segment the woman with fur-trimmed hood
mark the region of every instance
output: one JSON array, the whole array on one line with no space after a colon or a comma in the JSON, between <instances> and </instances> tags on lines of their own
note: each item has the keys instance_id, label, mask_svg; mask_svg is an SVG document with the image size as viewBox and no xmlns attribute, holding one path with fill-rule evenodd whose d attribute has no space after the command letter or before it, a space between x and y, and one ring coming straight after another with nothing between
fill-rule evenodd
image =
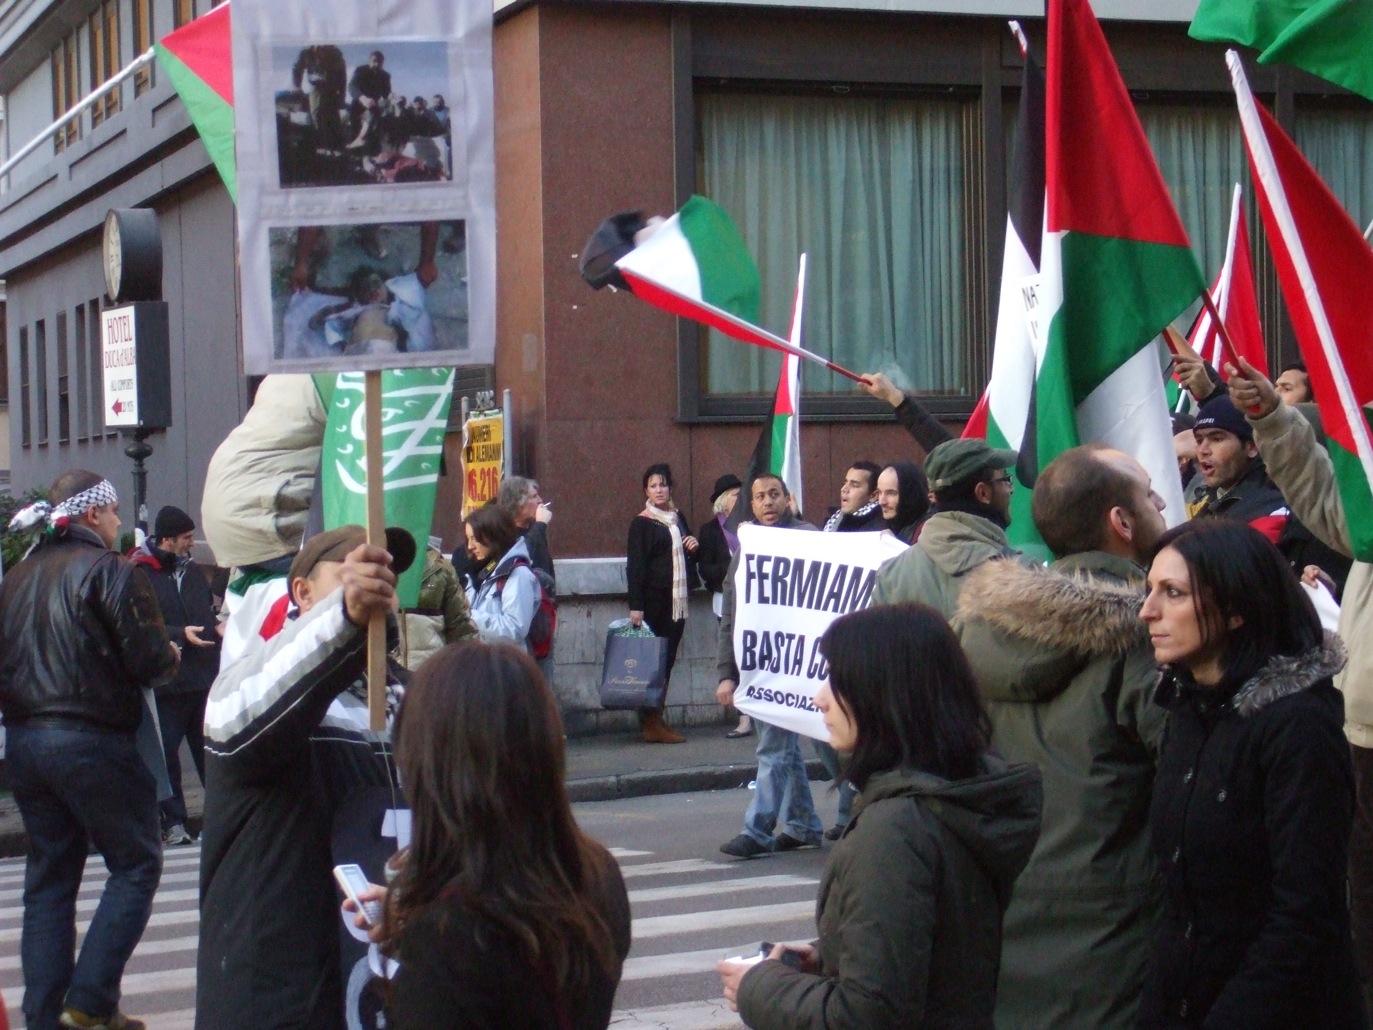
<instances>
[{"instance_id":1,"label":"woman with fur-trimmed hood","mask_svg":"<svg viewBox=\"0 0 1373 1030\"><path fill-rule=\"evenodd\" d=\"M967 576L955 622L993 724L993 748L1010 763L1035 763L1044 773L1043 830L1028 866L1017 880L1005 921L995 1017L997 1027L1048 1027L1090 1030L1133 1027L1147 971L1148 936L1162 899L1149 842L1148 813L1166 712L1150 703L1158 672L1139 613L1144 596L1142 563L1165 528L1159 500L1139 462L1118 451L1086 447L1067 452L1040 472L1032 513L1041 535L1060 559L1048 568L1009 561L989 561Z\"/></svg>"},{"instance_id":2,"label":"woman with fur-trimmed hood","mask_svg":"<svg viewBox=\"0 0 1373 1030\"><path fill-rule=\"evenodd\" d=\"M1153 845L1165 886L1164 910L1154 933L1151 971L1141 1004L1140 1027L1352 1030L1368 1026L1353 947L1346 891L1347 858L1354 804L1352 761L1342 731L1344 703L1331 678L1345 666L1344 646L1335 636L1324 637L1315 610L1280 552L1260 532L1238 521L1195 520L1165 534L1151 566L1142 616L1163 674L1155 701L1170 712L1151 813Z\"/></svg>"}]
</instances>

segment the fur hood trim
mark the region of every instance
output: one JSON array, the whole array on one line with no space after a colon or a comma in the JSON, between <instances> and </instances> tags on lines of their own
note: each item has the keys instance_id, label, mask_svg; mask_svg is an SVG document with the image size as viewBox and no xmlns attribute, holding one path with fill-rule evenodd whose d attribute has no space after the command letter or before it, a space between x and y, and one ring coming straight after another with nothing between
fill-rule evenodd
<instances>
[{"instance_id":1,"label":"fur hood trim","mask_svg":"<svg viewBox=\"0 0 1373 1030\"><path fill-rule=\"evenodd\" d=\"M1064 651L1086 655L1121 654L1149 643L1148 630L1138 616L1145 596L1142 584L1134 585L1108 573L1094 574L1085 570L1071 574L1046 566L1029 567L1014 561L987 562L968 576L959 598L958 619L965 622L976 618L1011 636Z\"/></svg>"},{"instance_id":2,"label":"fur hood trim","mask_svg":"<svg viewBox=\"0 0 1373 1030\"><path fill-rule=\"evenodd\" d=\"M1233 700L1234 710L1242 717L1252 716L1278 700L1303 691L1341 671L1347 662L1346 646L1337 634L1327 631L1322 645L1295 656L1279 655L1270 660L1261 671L1243 685L1235 694Z\"/></svg>"}]
</instances>

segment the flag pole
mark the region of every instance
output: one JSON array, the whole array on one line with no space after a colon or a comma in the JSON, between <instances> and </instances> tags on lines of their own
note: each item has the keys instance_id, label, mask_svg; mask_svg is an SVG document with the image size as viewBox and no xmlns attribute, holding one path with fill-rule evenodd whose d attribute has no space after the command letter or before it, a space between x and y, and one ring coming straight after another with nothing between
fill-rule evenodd
<instances>
[{"instance_id":1,"label":"flag pole","mask_svg":"<svg viewBox=\"0 0 1373 1030\"><path fill-rule=\"evenodd\" d=\"M383 485L382 417L382 372L375 370L364 372L364 397L365 411L364 430L367 495L366 539L369 545L385 548L385 511ZM367 650L367 669L369 728L376 733L384 730L386 717L386 616L383 611L372 615L368 623Z\"/></svg>"},{"instance_id":2,"label":"flag pole","mask_svg":"<svg viewBox=\"0 0 1373 1030\"><path fill-rule=\"evenodd\" d=\"M1238 356L1229 333L1212 297L1209 288L1202 290L1203 302L1221 339L1225 353L1224 357L1227 362L1233 365L1236 370L1240 370L1241 368Z\"/></svg>"}]
</instances>

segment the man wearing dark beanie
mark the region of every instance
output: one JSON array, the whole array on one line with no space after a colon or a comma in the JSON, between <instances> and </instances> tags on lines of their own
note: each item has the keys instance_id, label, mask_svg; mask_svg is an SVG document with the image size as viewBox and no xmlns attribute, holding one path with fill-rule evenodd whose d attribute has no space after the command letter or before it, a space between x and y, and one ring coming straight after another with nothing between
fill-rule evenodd
<instances>
[{"instance_id":1,"label":"man wearing dark beanie","mask_svg":"<svg viewBox=\"0 0 1373 1030\"><path fill-rule=\"evenodd\" d=\"M1225 393L1211 396L1198 410L1194 430L1197 446L1196 462L1206 488L1188 512L1194 517L1223 517L1245 521L1274 542L1300 574L1307 565L1317 565L1335 581L1337 597L1342 590L1351 562L1319 542L1291 513L1282 494L1271 481L1253 439L1253 427Z\"/></svg>"},{"instance_id":2,"label":"man wearing dark beanie","mask_svg":"<svg viewBox=\"0 0 1373 1030\"><path fill-rule=\"evenodd\" d=\"M174 847L193 843L186 828L187 812L181 781L180 745L186 739L199 777L204 785L203 726L207 697L219 669L220 647L219 625L208 582L189 556L195 539L195 523L184 510L170 505L160 509L155 517L153 533L130 557L144 568L152 583L169 636L181 649L182 660L174 678L156 689L155 696L172 797L160 803L163 843Z\"/></svg>"}]
</instances>

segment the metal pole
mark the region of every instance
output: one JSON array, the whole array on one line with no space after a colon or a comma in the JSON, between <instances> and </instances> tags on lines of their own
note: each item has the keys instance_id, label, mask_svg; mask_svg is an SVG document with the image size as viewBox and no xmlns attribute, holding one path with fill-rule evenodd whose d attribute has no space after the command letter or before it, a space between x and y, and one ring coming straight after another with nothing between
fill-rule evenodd
<instances>
[{"instance_id":1,"label":"metal pole","mask_svg":"<svg viewBox=\"0 0 1373 1030\"><path fill-rule=\"evenodd\" d=\"M504 468L503 472L505 477L515 474L514 463L514 437L513 404L511 390L508 388L503 391L502 400L503 424L503 460Z\"/></svg>"},{"instance_id":2,"label":"metal pole","mask_svg":"<svg viewBox=\"0 0 1373 1030\"><path fill-rule=\"evenodd\" d=\"M147 520L146 494L147 472L144 462L153 452L153 448L145 441L150 431L142 428L135 428L130 435L131 441L123 451L133 462L134 497L133 505L136 528L142 530L146 536L148 531Z\"/></svg>"},{"instance_id":3,"label":"metal pole","mask_svg":"<svg viewBox=\"0 0 1373 1030\"><path fill-rule=\"evenodd\" d=\"M36 137L0 165L0 178L4 177L11 169L30 154L62 126L73 119L83 114L85 110L113 89L121 85L123 81L154 60L155 52L151 47L118 73L103 83L95 90L54 121Z\"/></svg>"}]
</instances>

